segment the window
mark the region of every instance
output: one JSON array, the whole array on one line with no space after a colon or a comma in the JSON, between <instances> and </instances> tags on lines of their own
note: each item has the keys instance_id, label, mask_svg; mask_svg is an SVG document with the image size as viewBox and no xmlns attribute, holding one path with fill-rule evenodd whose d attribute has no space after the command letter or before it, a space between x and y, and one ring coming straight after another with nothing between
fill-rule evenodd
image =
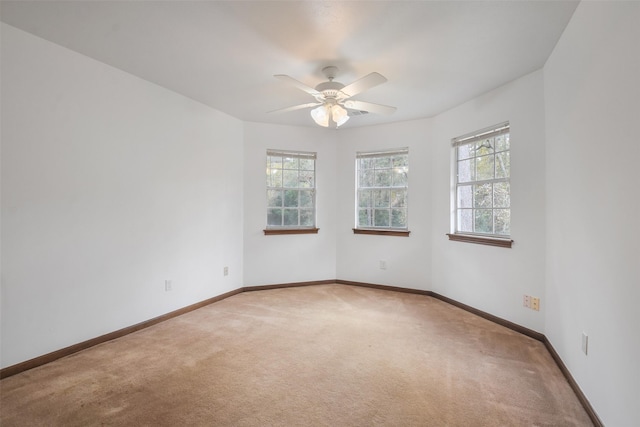
<instances>
[{"instance_id":1,"label":"window","mask_svg":"<svg viewBox=\"0 0 640 427\"><path fill-rule=\"evenodd\" d=\"M510 235L510 144L509 123L503 123L468 135L453 139L452 143L455 156L455 215L453 227L455 234L473 235L501 239L508 239ZM453 240L473 241L468 239L453 239ZM490 243L479 241L478 243Z\"/></svg>"},{"instance_id":2,"label":"window","mask_svg":"<svg viewBox=\"0 0 640 427\"><path fill-rule=\"evenodd\" d=\"M267 185L267 228L264 234L292 234L317 232L315 208L315 169L316 153L268 150L267 155L266 173Z\"/></svg>"},{"instance_id":3,"label":"window","mask_svg":"<svg viewBox=\"0 0 640 427\"><path fill-rule=\"evenodd\" d=\"M377 152L358 152L356 156L356 171L357 187L356 208L356 233L408 235L408 158L408 148Z\"/></svg>"}]
</instances>

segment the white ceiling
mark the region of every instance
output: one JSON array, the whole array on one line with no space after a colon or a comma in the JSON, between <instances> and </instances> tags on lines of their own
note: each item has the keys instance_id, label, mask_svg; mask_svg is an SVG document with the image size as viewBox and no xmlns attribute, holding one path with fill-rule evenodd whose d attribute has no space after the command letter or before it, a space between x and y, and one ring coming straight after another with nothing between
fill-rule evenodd
<instances>
[{"instance_id":1,"label":"white ceiling","mask_svg":"<svg viewBox=\"0 0 640 427\"><path fill-rule=\"evenodd\" d=\"M242 120L316 127L306 110L267 115L268 111L314 101L310 95L274 78L273 74L287 74L312 87L325 80L320 70L326 65L337 65L340 70L336 80L347 84L375 70L388 78L388 82L357 95L353 99L395 106L398 110L391 116L368 115L353 117L343 127L352 127L430 117L542 67L576 8L578 1L513 1L136 1L2 1L0 12L2 21L194 99Z\"/></svg>"}]
</instances>

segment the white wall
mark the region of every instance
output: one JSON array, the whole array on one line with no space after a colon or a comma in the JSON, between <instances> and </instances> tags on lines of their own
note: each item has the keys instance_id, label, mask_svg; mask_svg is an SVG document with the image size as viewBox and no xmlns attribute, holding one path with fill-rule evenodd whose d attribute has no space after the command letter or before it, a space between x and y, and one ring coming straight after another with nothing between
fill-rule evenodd
<instances>
[{"instance_id":1,"label":"white wall","mask_svg":"<svg viewBox=\"0 0 640 427\"><path fill-rule=\"evenodd\" d=\"M640 156L638 125L640 119L640 2L581 2L544 69L547 153L547 186L547 287L546 334L605 424L609 426L640 425L640 197L638 172ZM581 353L581 332L589 335L589 355Z\"/></svg>"},{"instance_id":2,"label":"white wall","mask_svg":"<svg viewBox=\"0 0 640 427\"><path fill-rule=\"evenodd\" d=\"M245 210L244 233L244 286L253 286L322 280L332 280L336 278L335 255L336 251L335 204L336 173L335 154L335 131L322 128L308 128L252 123L245 123L244 128L244 202ZM300 150L317 153L316 168L316 197L318 234L286 235L273 235L265 236L263 232L266 226L266 149Z\"/></svg>"},{"instance_id":3,"label":"white wall","mask_svg":"<svg viewBox=\"0 0 640 427\"><path fill-rule=\"evenodd\" d=\"M6 25L2 26L2 367L8 366L125 327L242 286L242 122L177 94ZM164 292L164 279L173 280L173 292ZM230 277L222 277L224 265L230 266Z\"/></svg>"},{"instance_id":4,"label":"white wall","mask_svg":"<svg viewBox=\"0 0 640 427\"><path fill-rule=\"evenodd\" d=\"M428 290L431 276L430 227L431 215L430 200L431 188L430 177L431 149L429 120L416 120L386 125L340 130L336 133L338 142L337 151L337 177L338 183L336 195L337 205L337 260L336 265L338 278L344 280ZM355 224L355 164L356 152L391 149L409 147L409 188L408 193L409 207L408 220L410 236L406 237L354 234L352 230ZM386 261L387 267L384 271L379 268L381 259Z\"/></svg>"},{"instance_id":5,"label":"white wall","mask_svg":"<svg viewBox=\"0 0 640 427\"><path fill-rule=\"evenodd\" d=\"M544 167L545 152L544 141L543 80L541 71L537 71L434 117L432 125L431 147L433 196L431 202L433 221L432 239L433 291L492 314L540 332L544 332L544 313L546 306L544 279L545 218L544 199L545 182ZM514 243L511 249L451 241L444 235L450 231L452 161L451 139L505 121L510 121L511 153L511 235ZM541 311L537 312L523 307L522 301L524 293L541 298Z\"/></svg>"}]
</instances>

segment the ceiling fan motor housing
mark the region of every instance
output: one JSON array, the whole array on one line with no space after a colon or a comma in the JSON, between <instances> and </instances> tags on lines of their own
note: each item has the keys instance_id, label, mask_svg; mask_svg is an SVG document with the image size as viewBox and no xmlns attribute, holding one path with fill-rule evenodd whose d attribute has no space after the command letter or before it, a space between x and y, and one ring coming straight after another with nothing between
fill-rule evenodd
<instances>
[{"instance_id":1,"label":"ceiling fan motor housing","mask_svg":"<svg viewBox=\"0 0 640 427\"><path fill-rule=\"evenodd\" d=\"M315 90L323 94L327 98L336 98L341 89L345 87L345 85L339 82L332 81L328 81L318 84L315 88Z\"/></svg>"}]
</instances>

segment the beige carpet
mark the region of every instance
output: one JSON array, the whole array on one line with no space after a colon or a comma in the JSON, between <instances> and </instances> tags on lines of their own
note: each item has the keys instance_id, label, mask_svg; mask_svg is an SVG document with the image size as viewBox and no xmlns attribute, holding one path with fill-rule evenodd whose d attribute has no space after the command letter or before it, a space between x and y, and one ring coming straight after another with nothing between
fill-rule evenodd
<instances>
[{"instance_id":1,"label":"beige carpet","mask_svg":"<svg viewBox=\"0 0 640 427\"><path fill-rule=\"evenodd\" d=\"M578 426L593 425L543 344L435 299L424 296L342 285L324 285L242 293L204 308L1 381L1 426L92 426L96 425L159 426Z\"/></svg>"}]
</instances>

